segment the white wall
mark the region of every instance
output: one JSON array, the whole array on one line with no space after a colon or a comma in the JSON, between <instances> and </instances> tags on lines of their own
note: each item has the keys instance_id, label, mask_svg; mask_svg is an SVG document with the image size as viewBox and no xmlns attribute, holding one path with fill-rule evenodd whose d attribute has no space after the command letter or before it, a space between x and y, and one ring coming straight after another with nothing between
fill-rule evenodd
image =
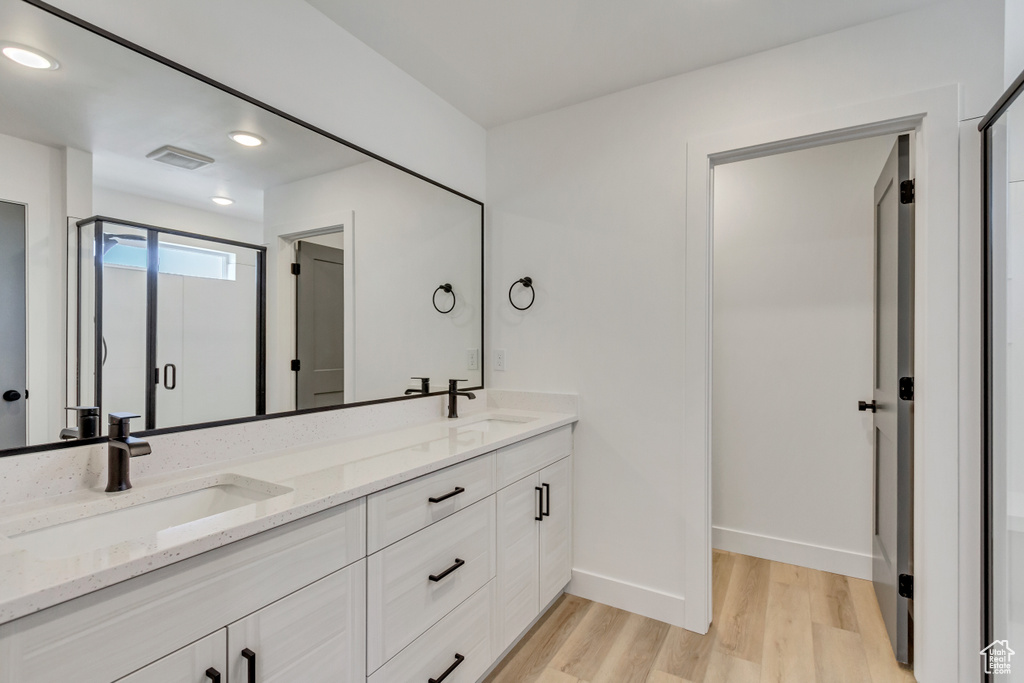
<instances>
[{"instance_id":1,"label":"white wall","mask_svg":"<svg viewBox=\"0 0 1024 683\"><path fill-rule=\"evenodd\" d=\"M231 216L229 206L223 211L205 211L160 200L98 186L93 189L93 205L95 214L125 220L259 245L263 244L263 227L261 223Z\"/></svg>"},{"instance_id":2,"label":"white wall","mask_svg":"<svg viewBox=\"0 0 1024 683\"><path fill-rule=\"evenodd\" d=\"M404 166L480 199L485 193L484 166L485 134L482 128L302 0L217 0L150 0L142 4L133 0L56 0L56 6Z\"/></svg>"},{"instance_id":3,"label":"white wall","mask_svg":"<svg viewBox=\"0 0 1024 683\"><path fill-rule=\"evenodd\" d=\"M863 578L871 578L872 469L871 414L856 411L857 401L871 399L873 368L873 187L896 138L885 136L716 166L714 183L713 474L714 547Z\"/></svg>"},{"instance_id":4,"label":"white wall","mask_svg":"<svg viewBox=\"0 0 1024 683\"><path fill-rule=\"evenodd\" d=\"M430 376L433 390L445 390L447 378L467 378L467 386L479 385L482 372L467 370L466 349L480 348L480 206L384 164L372 161L266 190L264 211L270 262L276 270L268 280L268 329L272 332L267 351L274 368L268 375L269 409L286 410L294 396L293 374L286 370L288 361L294 357L294 283L286 267L293 257L293 247L277 237L282 234L331 227L354 215L354 226L344 226L355 245L345 256L345 267L354 273L354 331L346 328L346 345L354 342L354 361L345 368L355 379L346 403L401 395L410 385L411 376ZM456 294L456 307L450 314L440 315L429 300L437 285L451 282ZM447 301L438 293L438 305L444 307Z\"/></svg>"},{"instance_id":5,"label":"white wall","mask_svg":"<svg viewBox=\"0 0 1024 683\"><path fill-rule=\"evenodd\" d=\"M703 454L683 452L685 280L686 142L739 127L886 98L952 83L961 83L962 118L983 112L999 94L1002 83L1003 3L988 1L946 3L633 89L493 129L488 133L488 347L508 349L508 371L487 373L488 387L580 392L582 418L577 430L575 572L574 589L641 612L647 598L664 607L663 618L680 619L687 595L685 540L699 532L683 510L704 498L704 481L685 480L687 462ZM948 680L958 644L922 640L922 681ZM509 283L525 273L534 277L538 288L537 305L523 315L511 310L504 298Z\"/></svg>"},{"instance_id":6,"label":"white wall","mask_svg":"<svg viewBox=\"0 0 1024 683\"><path fill-rule=\"evenodd\" d=\"M55 441L66 423L64 410L66 353L65 349L66 225L67 188L77 191L81 183L76 170L87 171L74 163L80 151L62 150L0 134L0 199L27 204L27 360L29 399L27 403L28 443L33 444ZM85 208L79 201L75 208ZM72 164L66 163L70 155Z\"/></svg>"}]
</instances>

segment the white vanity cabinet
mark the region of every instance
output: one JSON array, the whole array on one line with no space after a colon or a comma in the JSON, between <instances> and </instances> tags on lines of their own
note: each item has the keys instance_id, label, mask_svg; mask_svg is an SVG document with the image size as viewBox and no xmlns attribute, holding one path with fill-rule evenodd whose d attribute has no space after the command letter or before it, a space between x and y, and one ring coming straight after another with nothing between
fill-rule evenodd
<instances>
[{"instance_id":1,"label":"white vanity cabinet","mask_svg":"<svg viewBox=\"0 0 1024 683\"><path fill-rule=\"evenodd\" d=\"M228 626L227 630L228 676L226 683L289 683L296 680L305 683L362 683L365 675L365 560L361 560Z\"/></svg>"},{"instance_id":2,"label":"white vanity cabinet","mask_svg":"<svg viewBox=\"0 0 1024 683\"><path fill-rule=\"evenodd\" d=\"M227 683L227 657L226 630L222 629L161 659L119 680L118 683Z\"/></svg>"},{"instance_id":3,"label":"white vanity cabinet","mask_svg":"<svg viewBox=\"0 0 1024 683\"><path fill-rule=\"evenodd\" d=\"M497 452L496 466L499 489L497 496L498 547L497 598L496 606L500 649L504 650L527 628L540 612L571 579L572 557L572 435L571 426L565 426L502 449Z\"/></svg>"},{"instance_id":4,"label":"white vanity cabinet","mask_svg":"<svg viewBox=\"0 0 1024 683\"><path fill-rule=\"evenodd\" d=\"M351 604L352 614L342 612L331 617L344 624L355 624L359 633L346 633L354 638L363 632L360 620L366 584L358 581L365 553L365 500L359 499L102 589L0 626L0 683L110 683L133 673L143 677L144 666L155 665L154 671L178 671L198 651L186 649L223 630L230 641L230 626L268 607L268 618L257 621L277 627L288 619L275 609L311 605L302 590L354 563L351 587L359 594L334 600L336 605ZM272 653L267 632L259 647ZM229 683L225 671L218 667L223 683ZM333 677L334 681L362 680L358 678ZM235 678L230 683L249 683L245 678ZM337 589L338 583L321 584ZM296 611L296 622L304 617Z\"/></svg>"},{"instance_id":5,"label":"white vanity cabinet","mask_svg":"<svg viewBox=\"0 0 1024 683\"><path fill-rule=\"evenodd\" d=\"M0 683L286 683L412 683L416 682L475 683L569 582L572 562L572 426L566 425L494 451L109 586L0 625Z\"/></svg>"}]
</instances>

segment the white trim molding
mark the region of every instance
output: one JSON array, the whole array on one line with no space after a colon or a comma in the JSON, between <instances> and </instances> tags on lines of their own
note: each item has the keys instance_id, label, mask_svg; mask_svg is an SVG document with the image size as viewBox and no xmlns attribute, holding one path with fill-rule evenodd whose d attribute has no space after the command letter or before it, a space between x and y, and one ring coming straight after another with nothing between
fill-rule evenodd
<instances>
[{"instance_id":1,"label":"white trim molding","mask_svg":"<svg viewBox=\"0 0 1024 683\"><path fill-rule=\"evenodd\" d=\"M683 597L669 594L602 575L574 569L572 573L572 579L564 592L589 600L634 613L679 627L684 627L685 601Z\"/></svg>"},{"instance_id":2,"label":"white trim molding","mask_svg":"<svg viewBox=\"0 0 1024 683\"><path fill-rule=\"evenodd\" d=\"M714 526L712 536L712 548L765 559L868 580L871 580L872 557L866 554L732 529Z\"/></svg>"},{"instance_id":3,"label":"white trim molding","mask_svg":"<svg viewBox=\"0 0 1024 683\"><path fill-rule=\"evenodd\" d=\"M711 389L712 215L713 167L718 164L840 141L908 131L916 133L912 157L917 184L915 264L915 385L914 466L915 668L919 680L947 680L950 672L957 672L961 648L958 637L959 453L958 397L959 349L959 85L952 85L728 131L687 144L687 208L686 237L684 482L701 482L702 495L690 495L685 502L685 628L706 634L711 618Z\"/></svg>"}]
</instances>

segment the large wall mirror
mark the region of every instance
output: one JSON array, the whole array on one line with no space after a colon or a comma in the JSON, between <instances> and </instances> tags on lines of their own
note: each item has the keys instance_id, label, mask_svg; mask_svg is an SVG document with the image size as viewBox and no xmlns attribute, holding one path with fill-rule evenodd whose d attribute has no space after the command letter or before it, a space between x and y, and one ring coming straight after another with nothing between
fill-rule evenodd
<instances>
[{"instance_id":1,"label":"large wall mirror","mask_svg":"<svg viewBox=\"0 0 1024 683\"><path fill-rule=\"evenodd\" d=\"M162 429L403 397L421 390L427 377L432 391L445 390L448 378L466 379L465 387L481 387L483 204L361 151L294 119L138 51L33 1L0 0L0 309L0 455L76 437L74 406L138 414L133 429Z\"/></svg>"}]
</instances>

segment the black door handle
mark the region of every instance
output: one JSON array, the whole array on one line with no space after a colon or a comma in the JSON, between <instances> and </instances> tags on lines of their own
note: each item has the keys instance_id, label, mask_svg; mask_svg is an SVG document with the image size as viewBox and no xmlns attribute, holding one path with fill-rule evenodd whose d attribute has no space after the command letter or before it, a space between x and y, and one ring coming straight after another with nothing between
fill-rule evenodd
<instances>
[{"instance_id":1,"label":"black door handle","mask_svg":"<svg viewBox=\"0 0 1024 683\"><path fill-rule=\"evenodd\" d=\"M247 679L248 683L256 683L256 656L255 652L248 648L246 648L241 651L241 656L247 660Z\"/></svg>"},{"instance_id":2,"label":"black door handle","mask_svg":"<svg viewBox=\"0 0 1024 683\"><path fill-rule=\"evenodd\" d=\"M3 399L8 402L12 402L21 399L22 395L19 391L11 389L4 392L2 396Z\"/></svg>"},{"instance_id":3,"label":"black door handle","mask_svg":"<svg viewBox=\"0 0 1024 683\"><path fill-rule=\"evenodd\" d=\"M431 575L428 577L431 582L439 582L450 574L458 569L466 563L463 559L456 558L453 565L438 575Z\"/></svg>"},{"instance_id":4,"label":"black door handle","mask_svg":"<svg viewBox=\"0 0 1024 683\"><path fill-rule=\"evenodd\" d=\"M174 390L176 387L176 365L168 363L163 367L163 384L165 389L170 390Z\"/></svg>"},{"instance_id":5,"label":"black door handle","mask_svg":"<svg viewBox=\"0 0 1024 683\"><path fill-rule=\"evenodd\" d=\"M465 660L465 656L457 653L455 655L455 662L447 668L443 674L437 678L432 678L428 679L428 683L441 683Z\"/></svg>"},{"instance_id":6,"label":"black door handle","mask_svg":"<svg viewBox=\"0 0 1024 683\"><path fill-rule=\"evenodd\" d=\"M861 401L858 402L858 410L863 412L868 411L875 413L877 409L876 402L873 400L869 402Z\"/></svg>"},{"instance_id":7,"label":"black door handle","mask_svg":"<svg viewBox=\"0 0 1024 683\"><path fill-rule=\"evenodd\" d=\"M465 492L465 489L462 487L456 487L453 491L438 497L431 497L427 499L431 503L439 503L452 497Z\"/></svg>"},{"instance_id":8,"label":"black door handle","mask_svg":"<svg viewBox=\"0 0 1024 683\"><path fill-rule=\"evenodd\" d=\"M540 487L535 487L535 491L537 492L537 515L535 518L536 521L543 521L543 489Z\"/></svg>"},{"instance_id":9,"label":"black door handle","mask_svg":"<svg viewBox=\"0 0 1024 683\"><path fill-rule=\"evenodd\" d=\"M205 676L211 680L211 683L221 683L221 675L217 669L210 667L205 671Z\"/></svg>"},{"instance_id":10,"label":"black door handle","mask_svg":"<svg viewBox=\"0 0 1024 683\"><path fill-rule=\"evenodd\" d=\"M544 497L545 502L542 505L542 509L541 516L544 517L550 516L550 485L546 483L543 483L542 486L544 489L545 496Z\"/></svg>"}]
</instances>

